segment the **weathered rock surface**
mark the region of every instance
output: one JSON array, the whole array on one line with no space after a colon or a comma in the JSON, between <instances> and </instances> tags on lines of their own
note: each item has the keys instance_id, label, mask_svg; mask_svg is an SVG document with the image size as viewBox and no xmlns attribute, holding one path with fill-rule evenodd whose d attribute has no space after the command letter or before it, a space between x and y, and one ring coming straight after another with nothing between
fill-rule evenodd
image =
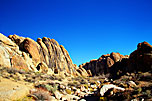
<instances>
[{"instance_id":1,"label":"weathered rock surface","mask_svg":"<svg viewBox=\"0 0 152 101\"><path fill-rule=\"evenodd\" d=\"M1 44L0 49L0 55L1 53L0 58L0 66L6 67L10 68L11 67L9 54L6 48L2 46L4 45Z\"/></svg>"},{"instance_id":2,"label":"weathered rock surface","mask_svg":"<svg viewBox=\"0 0 152 101\"><path fill-rule=\"evenodd\" d=\"M40 46L33 40L29 38L25 38L22 44L23 44L23 50L28 53L29 53L29 54L33 61L34 66L36 67L40 62L40 56L39 52L40 50Z\"/></svg>"},{"instance_id":3,"label":"weathered rock surface","mask_svg":"<svg viewBox=\"0 0 152 101\"><path fill-rule=\"evenodd\" d=\"M2 34L0 32L0 42L2 42L7 45L10 46L16 47L17 45L14 43L8 38Z\"/></svg>"},{"instance_id":4,"label":"weathered rock surface","mask_svg":"<svg viewBox=\"0 0 152 101\"><path fill-rule=\"evenodd\" d=\"M13 57L12 55L11 62L11 66L14 68L20 69L21 70L22 69L26 71L28 71L28 67L27 69L28 66L23 58L24 57L22 57L18 55L14 55Z\"/></svg>"},{"instance_id":5,"label":"weathered rock surface","mask_svg":"<svg viewBox=\"0 0 152 101\"><path fill-rule=\"evenodd\" d=\"M2 34L0 34L0 66L4 67L13 68L22 69L26 71L33 71L37 72L37 71L45 73L50 73L54 72L55 74L59 74L61 73L67 75L65 74L70 74L74 76L79 75L80 77L80 74L84 76L88 76L86 70L82 68L78 68L76 65L74 65L66 49L56 41L56 40L44 37L42 39L40 38L37 39L37 42L29 38L26 38L15 35L10 35L8 38ZM81 73L79 73L77 72L81 69Z\"/></svg>"}]
</instances>

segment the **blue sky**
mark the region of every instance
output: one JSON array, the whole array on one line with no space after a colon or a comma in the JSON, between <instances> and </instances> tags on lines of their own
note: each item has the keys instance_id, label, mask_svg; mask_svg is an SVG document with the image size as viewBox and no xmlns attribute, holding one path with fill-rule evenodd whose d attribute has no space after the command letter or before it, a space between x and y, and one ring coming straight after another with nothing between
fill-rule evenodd
<instances>
[{"instance_id":1,"label":"blue sky","mask_svg":"<svg viewBox=\"0 0 152 101\"><path fill-rule=\"evenodd\" d=\"M78 65L84 63L93 59L97 59L103 54L114 52L118 52L124 55L128 55L135 50L138 43L141 42L146 41L152 44L152 0L0 0L0 32L7 36L11 34L16 34L20 36L29 37L35 40L39 37L41 38L45 36L46 37L53 38L63 45L68 51L74 63Z\"/></svg>"}]
</instances>

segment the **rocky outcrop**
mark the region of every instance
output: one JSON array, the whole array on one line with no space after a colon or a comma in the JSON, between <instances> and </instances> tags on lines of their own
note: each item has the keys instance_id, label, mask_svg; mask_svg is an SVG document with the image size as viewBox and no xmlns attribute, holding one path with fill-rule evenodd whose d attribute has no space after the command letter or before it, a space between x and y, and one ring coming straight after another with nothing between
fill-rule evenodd
<instances>
[{"instance_id":1,"label":"rocky outcrop","mask_svg":"<svg viewBox=\"0 0 152 101\"><path fill-rule=\"evenodd\" d=\"M45 73L51 73L52 75L52 72L56 74L70 74L74 76L79 75L88 76L86 71L82 68L82 69L77 67L78 66L74 65L66 49L56 41L56 40L44 37L42 39L40 38L37 39L37 42L29 38L26 38L15 35L10 35L8 38L2 34L0 34L0 54L1 52L0 59L0 66L5 67L12 68L21 69L25 71L33 71L37 72L37 71ZM79 73L80 69L81 69L81 73Z\"/></svg>"},{"instance_id":2,"label":"rocky outcrop","mask_svg":"<svg viewBox=\"0 0 152 101\"><path fill-rule=\"evenodd\" d=\"M73 63L66 49L56 41L56 40L44 37L42 39L40 38L37 39L37 42L29 38L26 38L15 35L10 35L8 38L2 34L0 34L0 66L3 67L13 68L20 69L26 71L33 71L37 72L37 71L45 73L58 74L62 74L66 75L70 74L74 76L88 76L103 75L107 76L111 75L114 76L118 75L120 76L125 73L128 72L147 71L151 71L152 69L152 47L149 43L145 42L139 43L136 50L129 55L131 56L124 56L119 53L116 53L112 52L111 54L103 55L98 59L92 60L89 62L83 64L78 67L74 64Z\"/></svg>"},{"instance_id":3,"label":"rocky outcrop","mask_svg":"<svg viewBox=\"0 0 152 101\"><path fill-rule=\"evenodd\" d=\"M115 63L112 68L110 73L112 73L110 74L114 77L116 77L116 73L119 77L121 76L128 72L131 73L146 72L151 72L152 70L152 47L149 43L145 42L141 42L143 43L139 43L137 47L137 50L133 51L130 55L128 59L126 58L127 59L122 59L121 62Z\"/></svg>"},{"instance_id":4,"label":"rocky outcrop","mask_svg":"<svg viewBox=\"0 0 152 101\"><path fill-rule=\"evenodd\" d=\"M79 67L84 68L88 71L92 71L91 72L93 76L96 75L102 75L109 74L112 68L114 68L113 65L120 62L124 59L127 59L128 57L129 56L124 56L118 53L116 53L112 52L111 54L103 55L98 59L96 61L95 59L90 61L90 62L85 63L79 66Z\"/></svg>"},{"instance_id":5,"label":"rocky outcrop","mask_svg":"<svg viewBox=\"0 0 152 101\"><path fill-rule=\"evenodd\" d=\"M152 70L152 47L149 43L145 42L141 42L143 43L139 43L137 47L137 50L136 50L130 54L129 62L128 67L128 71L132 71L130 72L135 71L141 71L145 72L143 71L148 71Z\"/></svg>"},{"instance_id":6,"label":"rocky outcrop","mask_svg":"<svg viewBox=\"0 0 152 101\"><path fill-rule=\"evenodd\" d=\"M110 76L106 74L110 74L114 78L119 76L119 77L124 74L128 72L136 72L143 71L141 72L151 71L152 69L152 47L149 43L145 42L141 42L143 43L139 43L136 50L129 55L131 56L126 55L124 56L119 53L116 53L112 52L111 54L103 55L98 59L96 60L92 60L89 62L83 64L78 67L80 67L85 69L91 71L92 75L104 75Z\"/></svg>"}]
</instances>

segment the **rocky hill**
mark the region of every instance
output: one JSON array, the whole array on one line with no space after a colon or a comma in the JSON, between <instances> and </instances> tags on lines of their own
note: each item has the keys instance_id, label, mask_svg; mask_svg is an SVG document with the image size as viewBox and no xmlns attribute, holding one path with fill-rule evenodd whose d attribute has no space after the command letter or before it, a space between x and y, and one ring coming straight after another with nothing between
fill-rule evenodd
<instances>
[{"instance_id":1,"label":"rocky hill","mask_svg":"<svg viewBox=\"0 0 152 101\"><path fill-rule=\"evenodd\" d=\"M86 71L82 68L78 68L75 64L74 65L66 49L56 41L53 39L48 38L44 37L42 39L40 38L37 39L37 42L29 38L26 38L15 35L11 35L7 37L0 33L0 66L10 68L14 68L25 71L33 71L37 72L37 71L50 74L56 73L55 74L71 75L76 76L80 75L87 76L88 76Z\"/></svg>"},{"instance_id":2,"label":"rocky hill","mask_svg":"<svg viewBox=\"0 0 152 101\"><path fill-rule=\"evenodd\" d=\"M82 68L83 68L87 71L90 76L100 75L104 75L108 77L116 78L121 76L128 72L130 73L133 72L144 72L151 71L152 69L152 47L149 43L145 42L141 42L143 43L139 43L136 50L129 55L126 55L124 56L119 53L116 53L112 52L111 54L103 55L98 59L96 60L92 60L89 62L85 63L81 65L78 66Z\"/></svg>"},{"instance_id":3,"label":"rocky hill","mask_svg":"<svg viewBox=\"0 0 152 101\"><path fill-rule=\"evenodd\" d=\"M91 60L90 62L84 63L81 65L78 66L84 68L85 68L90 75L93 76L98 75L96 76L100 75L104 75L108 74L107 75L109 74L111 69L115 67L112 66L117 63L120 63L123 59L127 59L130 57L128 56L124 56L119 53L116 53L112 52L111 54L103 55L98 59Z\"/></svg>"}]
</instances>

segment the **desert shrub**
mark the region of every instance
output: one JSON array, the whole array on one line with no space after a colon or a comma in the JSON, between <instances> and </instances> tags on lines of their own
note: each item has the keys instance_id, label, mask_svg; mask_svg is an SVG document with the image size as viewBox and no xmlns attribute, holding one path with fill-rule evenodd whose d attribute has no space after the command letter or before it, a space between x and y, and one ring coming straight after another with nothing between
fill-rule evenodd
<instances>
[{"instance_id":1,"label":"desert shrub","mask_svg":"<svg viewBox=\"0 0 152 101\"><path fill-rule=\"evenodd\" d=\"M69 94L71 94L72 93L70 89L66 89L66 93Z\"/></svg>"},{"instance_id":2,"label":"desert shrub","mask_svg":"<svg viewBox=\"0 0 152 101\"><path fill-rule=\"evenodd\" d=\"M58 88L58 84L50 85L46 84L45 87L49 92L55 93L55 92Z\"/></svg>"},{"instance_id":3,"label":"desert shrub","mask_svg":"<svg viewBox=\"0 0 152 101\"><path fill-rule=\"evenodd\" d=\"M23 99L19 99L15 101L33 101L33 97L25 96L27 97L24 97Z\"/></svg>"},{"instance_id":4,"label":"desert shrub","mask_svg":"<svg viewBox=\"0 0 152 101\"><path fill-rule=\"evenodd\" d=\"M78 85L79 84L78 81L73 81L74 86L75 85Z\"/></svg>"},{"instance_id":5,"label":"desert shrub","mask_svg":"<svg viewBox=\"0 0 152 101\"><path fill-rule=\"evenodd\" d=\"M138 93L141 93L142 92L142 88L141 87L137 89Z\"/></svg>"},{"instance_id":6,"label":"desert shrub","mask_svg":"<svg viewBox=\"0 0 152 101\"><path fill-rule=\"evenodd\" d=\"M36 91L29 95L29 97L30 97L36 100L41 101L47 101L45 100L50 101L51 100L50 95L51 97L51 93L43 89L40 88L36 90Z\"/></svg>"},{"instance_id":7,"label":"desert shrub","mask_svg":"<svg viewBox=\"0 0 152 101\"><path fill-rule=\"evenodd\" d=\"M149 98L150 97L152 96L151 91L152 90L146 90L146 92Z\"/></svg>"}]
</instances>

